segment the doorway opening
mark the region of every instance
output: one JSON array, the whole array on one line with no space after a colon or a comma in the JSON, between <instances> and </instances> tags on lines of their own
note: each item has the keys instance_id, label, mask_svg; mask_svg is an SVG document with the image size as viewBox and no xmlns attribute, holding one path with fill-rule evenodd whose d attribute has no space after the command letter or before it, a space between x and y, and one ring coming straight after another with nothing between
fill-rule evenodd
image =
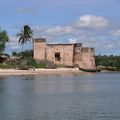
<instances>
[{"instance_id":1,"label":"doorway opening","mask_svg":"<svg viewBox=\"0 0 120 120\"><path fill-rule=\"evenodd\" d=\"M55 53L55 61L61 62L60 61L60 53Z\"/></svg>"}]
</instances>

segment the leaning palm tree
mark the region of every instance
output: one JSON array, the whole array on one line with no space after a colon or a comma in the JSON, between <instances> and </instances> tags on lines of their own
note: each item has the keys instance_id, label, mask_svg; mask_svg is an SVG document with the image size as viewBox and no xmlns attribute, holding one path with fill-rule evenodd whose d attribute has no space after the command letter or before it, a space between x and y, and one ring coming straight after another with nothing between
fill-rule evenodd
<instances>
[{"instance_id":1,"label":"leaning palm tree","mask_svg":"<svg viewBox=\"0 0 120 120\"><path fill-rule=\"evenodd\" d=\"M17 37L19 37L19 41L17 42L21 43L22 47L22 51L23 49L23 45L27 42L33 40L33 32L29 26L30 25L24 25L24 26L20 33L17 34Z\"/></svg>"}]
</instances>

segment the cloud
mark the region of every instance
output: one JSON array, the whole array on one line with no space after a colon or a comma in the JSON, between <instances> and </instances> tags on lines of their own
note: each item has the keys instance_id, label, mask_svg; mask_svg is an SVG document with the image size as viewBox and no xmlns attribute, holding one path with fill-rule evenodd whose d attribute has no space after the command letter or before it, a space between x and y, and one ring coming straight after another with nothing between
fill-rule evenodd
<instances>
[{"instance_id":1,"label":"cloud","mask_svg":"<svg viewBox=\"0 0 120 120\"><path fill-rule=\"evenodd\" d=\"M105 30L108 26L110 21L106 19L103 17L88 15L84 15L83 17L82 15L79 19L72 23L68 25L59 25L51 27L44 27L42 28L38 26L37 27L33 27L33 29L36 37L37 35L38 37L42 35L43 36L48 36L46 37L51 38L53 39L58 38L56 39L68 36L69 37L74 36L72 37L76 36L75 37L81 36L100 34L98 35L103 34L104 31L105 33ZM100 31L99 29L100 27Z\"/></svg>"},{"instance_id":2,"label":"cloud","mask_svg":"<svg viewBox=\"0 0 120 120\"><path fill-rule=\"evenodd\" d=\"M77 20L71 24L69 25L65 25L63 26L59 25L52 27L43 28L39 27L34 27L35 33L36 31L41 33L41 32L49 36L59 36L70 35L71 33L71 35L75 34L73 35L79 34L77 35L86 34L86 32L90 29L96 29L101 28L105 29L109 24L109 20L108 20L105 18L100 16L99 18L99 16L85 15L83 16L82 16Z\"/></svg>"},{"instance_id":3,"label":"cloud","mask_svg":"<svg viewBox=\"0 0 120 120\"><path fill-rule=\"evenodd\" d=\"M36 14L36 9L34 8L18 8L17 11L19 13L30 14L34 15L32 14Z\"/></svg>"},{"instance_id":4,"label":"cloud","mask_svg":"<svg viewBox=\"0 0 120 120\"><path fill-rule=\"evenodd\" d=\"M49 28L45 31L47 35L48 34L51 35L56 35L54 34L58 35L62 35L71 34L69 33L73 32L73 28L70 26L55 26L57 27Z\"/></svg>"},{"instance_id":5,"label":"cloud","mask_svg":"<svg viewBox=\"0 0 120 120\"><path fill-rule=\"evenodd\" d=\"M10 41L6 44L7 48L11 50L16 50L17 48L17 50L21 49L21 45L19 44L17 40L19 40L15 37L10 37Z\"/></svg>"},{"instance_id":6,"label":"cloud","mask_svg":"<svg viewBox=\"0 0 120 120\"><path fill-rule=\"evenodd\" d=\"M76 27L84 27L97 28L103 28L108 26L109 25L109 21L103 17L101 16L95 16L89 15L86 15L82 16L78 19L80 20L77 20L76 24L75 22Z\"/></svg>"},{"instance_id":7,"label":"cloud","mask_svg":"<svg viewBox=\"0 0 120 120\"><path fill-rule=\"evenodd\" d=\"M32 49L33 45L32 47L32 42L27 42L27 44L24 44L23 49L22 46L18 41L18 38L13 36L8 37L10 38L9 42L7 43L6 44L5 52L9 53L10 55L11 53L11 52L15 51L19 52L22 50L20 49L25 50Z\"/></svg>"},{"instance_id":8,"label":"cloud","mask_svg":"<svg viewBox=\"0 0 120 120\"><path fill-rule=\"evenodd\" d=\"M120 36L120 29L116 30L112 33L114 36Z\"/></svg>"},{"instance_id":9,"label":"cloud","mask_svg":"<svg viewBox=\"0 0 120 120\"><path fill-rule=\"evenodd\" d=\"M69 38L68 41L70 43L76 43L77 41L77 39L73 38L75 39Z\"/></svg>"},{"instance_id":10,"label":"cloud","mask_svg":"<svg viewBox=\"0 0 120 120\"><path fill-rule=\"evenodd\" d=\"M114 24L110 24L113 23L109 20L101 16L85 15L84 16L80 16L78 20L75 21L70 24L64 25L59 25L51 27L44 27L42 28L38 26L39 27L33 27L34 32L36 37L44 36L46 37L48 42L62 42L66 43L67 42L72 43L79 42L83 43L83 46L91 47L95 47L96 53L99 54L99 53L106 54L111 53L109 54L114 54L114 51L118 49L120 49L120 43L118 38L117 37L113 37L113 35L120 35L120 30L115 30L118 26ZM115 31L113 32L111 34L111 31Z\"/></svg>"}]
</instances>

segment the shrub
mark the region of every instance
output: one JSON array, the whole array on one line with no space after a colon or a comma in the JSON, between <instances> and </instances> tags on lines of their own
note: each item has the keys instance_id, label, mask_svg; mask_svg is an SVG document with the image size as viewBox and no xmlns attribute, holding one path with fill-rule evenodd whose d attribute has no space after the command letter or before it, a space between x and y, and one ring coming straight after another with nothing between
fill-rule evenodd
<instances>
[{"instance_id":1,"label":"shrub","mask_svg":"<svg viewBox=\"0 0 120 120\"><path fill-rule=\"evenodd\" d=\"M27 61L27 65L31 67L40 68L46 68L46 64L44 63L36 63L36 61L32 58L31 58Z\"/></svg>"},{"instance_id":2,"label":"shrub","mask_svg":"<svg viewBox=\"0 0 120 120\"><path fill-rule=\"evenodd\" d=\"M0 64L0 68L5 69L12 68L16 68L16 65L14 64Z\"/></svg>"}]
</instances>

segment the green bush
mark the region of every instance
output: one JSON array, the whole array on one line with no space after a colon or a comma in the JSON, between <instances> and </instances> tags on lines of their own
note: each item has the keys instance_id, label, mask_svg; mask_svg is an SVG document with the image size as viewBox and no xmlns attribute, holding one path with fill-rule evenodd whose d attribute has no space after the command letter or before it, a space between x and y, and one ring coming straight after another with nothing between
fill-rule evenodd
<instances>
[{"instance_id":1,"label":"green bush","mask_svg":"<svg viewBox=\"0 0 120 120\"><path fill-rule=\"evenodd\" d=\"M40 68L46 68L46 64L44 63L36 63L36 61L32 58L31 58L27 61L27 65L31 67Z\"/></svg>"},{"instance_id":2,"label":"green bush","mask_svg":"<svg viewBox=\"0 0 120 120\"><path fill-rule=\"evenodd\" d=\"M108 66L113 67L117 67L115 68L120 69L120 56L116 56L112 55L109 56L105 55L101 56L103 55L97 55L99 56L95 56L95 60L96 66L101 66L110 67Z\"/></svg>"},{"instance_id":3,"label":"green bush","mask_svg":"<svg viewBox=\"0 0 120 120\"><path fill-rule=\"evenodd\" d=\"M14 64L0 64L0 68L5 69L16 68L16 65Z\"/></svg>"},{"instance_id":4,"label":"green bush","mask_svg":"<svg viewBox=\"0 0 120 120\"><path fill-rule=\"evenodd\" d=\"M14 56L22 56L24 58L32 58L33 56L33 50L24 50L26 51L19 52L13 51L12 54Z\"/></svg>"},{"instance_id":5,"label":"green bush","mask_svg":"<svg viewBox=\"0 0 120 120\"><path fill-rule=\"evenodd\" d=\"M63 64L58 64L57 67L60 68L65 68L67 66Z\"/></svg>"}]
</instances>

